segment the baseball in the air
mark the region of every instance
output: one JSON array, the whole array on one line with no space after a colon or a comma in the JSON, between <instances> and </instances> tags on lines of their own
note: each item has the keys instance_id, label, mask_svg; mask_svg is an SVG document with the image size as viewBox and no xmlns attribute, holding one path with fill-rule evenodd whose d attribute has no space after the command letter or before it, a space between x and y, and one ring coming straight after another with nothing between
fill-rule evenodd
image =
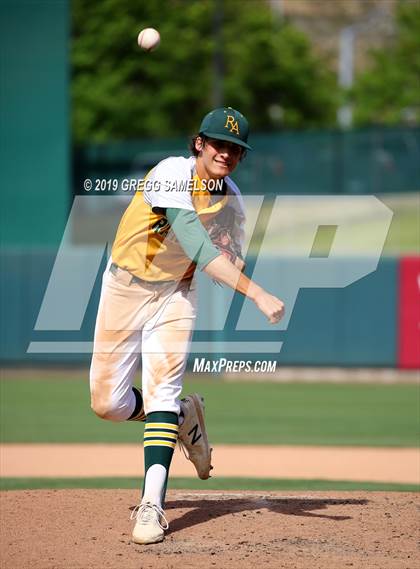
<instances>
[{"instance_id":1,"label":"baseball in the air","mask_svg":"<svg viewBox=\"0 0 420 569\"><path fill-rule=\"evenodd\" d=\"M156 29L152 28L148 28L141 30L138 36L138 43L139 47L147 51L151 51L155 49L159 46L160 42L160 34Z\"/></svg>"}]
</instances>

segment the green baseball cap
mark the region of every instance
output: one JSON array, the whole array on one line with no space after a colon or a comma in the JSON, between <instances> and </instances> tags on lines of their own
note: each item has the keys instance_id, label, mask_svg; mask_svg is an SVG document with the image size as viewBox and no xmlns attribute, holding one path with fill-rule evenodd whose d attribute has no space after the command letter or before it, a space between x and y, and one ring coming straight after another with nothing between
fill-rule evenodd
<instances>
[{"instance_id":1,"label":"green baseball cap","mask_svg":"<svg viewBox=\"0 0 420 569\"><path fill-rule=\"evenodd\" d=\"M214 139L228 141L236 144L249 150L253 149L247 143L249 131L249 127L247 119L238 111L230 107L216 108L210 112L204 117L200 126L199 133Z\"/></svg>"}]
</instances>

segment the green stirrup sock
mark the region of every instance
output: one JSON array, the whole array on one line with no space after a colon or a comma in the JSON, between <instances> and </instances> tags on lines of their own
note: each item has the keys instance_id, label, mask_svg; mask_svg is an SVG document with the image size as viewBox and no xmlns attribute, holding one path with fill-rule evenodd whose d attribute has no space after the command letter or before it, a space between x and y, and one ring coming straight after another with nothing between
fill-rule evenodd
<instances>
[{"instance_id":1,"label":"green stirrup sock","mask_svg":"<svg viewBox=\"0 0 420 569\"><path fill-rule=\"evenodd\" d=\"M145 422L146 418L144 411L142 391L136 387L132 386L132 390L135 397L135 408L131 415L127 420L130 421L140 421Z\"/></svg>"},{"instance_id":2,"label":"green stirrup sock","mask_svg":"<svg viewBox=\"0 0 420 569\"><path fill-rule=\"evenodd\" d=\"M169 469L176 444L178 436L178 415L173 412L152 412L147 415L144 433L144 452L145 474L143 488L143 496L144 500L149 500L154 503L159 502L163 505L166 493Z\"/></svg>"}]
</instances>

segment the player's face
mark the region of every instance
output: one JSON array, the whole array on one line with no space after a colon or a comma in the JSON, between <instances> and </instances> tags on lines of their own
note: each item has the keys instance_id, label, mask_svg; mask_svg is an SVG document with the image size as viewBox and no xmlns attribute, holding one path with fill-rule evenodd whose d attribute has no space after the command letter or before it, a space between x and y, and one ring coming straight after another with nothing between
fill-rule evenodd
<instances>
[{"instance_id":1,"label":"player's face","mask_svg":"<svg viewBox=\"0 0 420 569\"><path fill-rule=\"evenodd\" d=\"M200 178L208 178L219 179L230 174L236 167L242 155L242 148L238 145L230 142L208 138L203 142L200 137L196 142L196 147L200 154L197 159L197 172Z\"/></svg>"}]
</instances>

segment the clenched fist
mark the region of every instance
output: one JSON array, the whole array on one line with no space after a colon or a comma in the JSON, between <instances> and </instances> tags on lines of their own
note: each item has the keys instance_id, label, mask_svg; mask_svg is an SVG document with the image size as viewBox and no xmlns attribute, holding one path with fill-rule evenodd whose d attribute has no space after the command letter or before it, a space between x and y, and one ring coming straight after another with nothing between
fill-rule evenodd
<instances>
[{"instance_id":1,"label":"clenched fist","mask_svg":"<svg viewBox=\"0 0 420 569\"><path fill-rule=\"evenodd\" d=\"M254 301L257 306L261 311L268 319L271 324L277 324L284 315L285 311L285 307L283 302L279 299L264 290L260 289L262 290L255 296Z\"/></svg>"}]
</instances>

